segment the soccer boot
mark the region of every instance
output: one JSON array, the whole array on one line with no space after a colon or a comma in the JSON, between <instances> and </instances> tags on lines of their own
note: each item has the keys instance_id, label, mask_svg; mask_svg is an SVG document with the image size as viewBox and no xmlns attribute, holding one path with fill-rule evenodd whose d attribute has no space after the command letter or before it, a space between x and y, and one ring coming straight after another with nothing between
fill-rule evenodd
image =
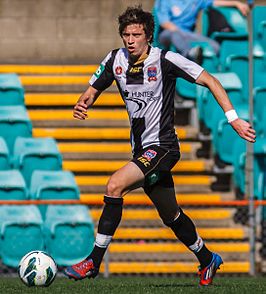
<instances>
[{"instance_id":1,"label":"soccer boot","mask_svg":"<svg viewBox=\"0 0 266 294\"><path fill-rule=\"evenodd\" d=\"M75 280L81 280L85 278L95 278L97 275L99 271L94 265L92 259L86 259L74 265L67 267L64 271L64 273L67 277L72 278Z\"/></svg>"},{"instance_id":2,"label":"soccer boot","mask_svg":"<svg viewBox=\"0 0 266 294\"><path fill-rule=\"evenodd\" d=\"M218 270L221 264L223 264L223 260L222 259L218 254L214 253L213 254L213 255L211 263L209 265L202 269L199 266L199 272L198 272L200 279L199 285L202 286L207 286L211 284L212 284L212 282L217 270Z\"/></svg>"}]
</instances>

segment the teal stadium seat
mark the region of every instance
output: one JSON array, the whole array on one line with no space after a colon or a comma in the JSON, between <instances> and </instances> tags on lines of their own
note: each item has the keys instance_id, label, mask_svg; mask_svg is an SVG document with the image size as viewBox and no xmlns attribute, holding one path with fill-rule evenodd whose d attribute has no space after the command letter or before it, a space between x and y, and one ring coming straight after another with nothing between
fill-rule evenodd
<instances>
[{"instance_id":1,"label":"teal stadium seat","mask_svg":"<svg viewBox=\"0 0 266 294\"><path fill-rule=\"evenodd\" d=\"M265 114L266 110L266 105L262 106L262 109L260 119L258 122L256 120L256 131L257 139L262 138L266 138L266 112Z\"/></svg>"},{"instance_id":2,"label":"teal stadium seat","mask_svg":"<svg viewBox=\"0 0 266 294\"><path fill-rule=\"evenodd\" d=\"M59 266L64 266L71 265L80 261L89 255L93 247L94 241L94 227L92 219L89 215L87 206L79 205L56 205L54 206L50 205L47 209L45 222L44 223L44 230L45 242L47 250L54 258L56 262Z\"/></svg>"},{"instance_id":3,"label":"teal stadium seat","mask_svg":"<svg viewBox=\"0 0 266 294\"><path fill-rule=\"evenodd\" d=\"M38 200L51 199L56 200L63 199L67 200L72 199L77 200L80 198L80 194L79 189L75 181L74 174L69 171L42 171L38 170L33 172L31 179L30 191L30 195L31 199ZM47 205L40 205L39 208L44 219L46 211Z\"/></svg>"},{"instance_id":4,"label":"teal stadium seat","mask_svg":"<svg viewBox=\"0 0 266 294\"><path fill-rule=\"evenodd\" d=\"M264 189L265 191L265 182L266 158L266 138L258 138L254 146L254 195L256 199L265 200ZM245 194L245 176L246 154L246 145L244 141L239 144L234 146L233 152L235 156L234 157L234 171L233 176L234 184L237 190L239 190L241 194Z\"/></svg>"},{"instance_id":5,"label":"teal stadium seat","mask_svg":"<svg viewBox=\"0 0 266 294\"><path fill-rule=\"evenodd\" d=\"M258 121L262 121L264 111L266 111L265 107L266 103L266 87L257 87L253 90L254 104L254 113L257 118ZM265 123L266 123L266 122L262 122Z\"/></svg>"},{"instance_id":6,"label":"teal stadium seat","mask_svg":"<svg viewBox=\"0 0 266 294\"><path fill-rule=\"evenodd\" d=\"M248 101L249 79L249 64L248 49L248 45L247 41L226 40L221 44L220 56L220 60L222 71L229 72L235 72L239 77L242 83L243 87L243 94L246 101ZM264 53L262 47L258 43L254 44L253 55L254 77L254 85L255 87L265 83L266 73L264 65Z\"/></svg>"},{"instance_id":7,"label":"teal stadium seat","mask_svg":"<svg viewBox=\"0 0 266 294\"><path fill-rule=\"evenodd\" d=\"M202 91L201 93L205 95L200 95L197 99L197 105L198 113L200 113L200 117L201 121L206 127L212 131L217 127L217 122L224 118L224 113L215 100L210 91ZM212 75L217 78L221 83L235 106L244 104L243 103L242 86L241 82L236 74L231 72L232 73L217 73Z\"/></svg>"},{"instance_id":8,"label":"teal stadium seat","mask_svg":"<svg viewBox=\"0 0 266 294\"><path fill-rule=\"evenodd\" d=\"M229 123L228 124L227 119L223 118L223 119L217 122L217 126L212 129L213 130L212 134L213 134L212 138L213 148L214 155L220 159L223 163L232 165L234 160L234 155L232 151L234 145L236 144L240 144L239 140L242 140L233 129ZM238 112L239 117L245 120L248 120L248 108L239 105L237 109L237 114Z\"/></svg>"},{"instance_id":9,"label":"teal stadium seat","mask_svg":"<svg viewBox=\"0 0 266 294\"><path fill-rule=\"evenodd\" d=\"M25 179L27 185L29 186L33 170L61 170L62 166L62 156L57 146L56 141L52 138L30 138L18 137L15 142L13 160L13 164L14 168L19 169L22 173Z\"/></svg>"},{"instance_id":10,"label":"teal stadium seat","mask_svg":"<svg viewBox=\"0 0 266 294\"><path fill-rule=\"evenodd\" d=\"M10 154L12 154L15 140L19 136L28 137L32 137L32 124L27 112L26 108L23 106L2 106L0 109L0 136L3 137L6 141Z\"/></svg>"},{"instance_id":11,"label":"teal stadium seat","mask_svg":"<svg viewBox=\"0 0 266 294\"><path fill-rule=\"evenodd\" d=\"M260 42L264 49L265 52L266 50L266 6L258 5L256 5L253 9L253 30L254 30L253 34L254 36L254 40L256 40L259 42Z\"/></svg>"},{"instance_id":12,"label":"teal stadium seat","mask_svg":"<svg viewBox=\"0 0 266 294\"><path fill-rule=\"evenodd\" d=\"M10 168L10 157L8 148L5 141L3 137L0 137L0 170L6 170Z\"/></svg>"},{"instance_id":13,"label":"teal stadium seat","mask_svg":"<svg viewBox=\"0 0 266 294\"><path fill-rule=\"evenodd\" d=\"M0 218L1 240L1 253L2 263L8 266L13 267L17 267L21 258L27 253L33 250L44 250L44 242L42 232L42 228L43 224L39 210L36 206L28 205L30 206L22 205L17 206L13 205L5 205L0 207Z\"/></svg>"},{"instance_id":14,"label":"teal stadium seat","mask_svg":"<svg viewBox=\"0 0 266 294\"><path fill-rule=\"evenodd\" d=\"M17 170L8 170L4 171L0 171L0 200L27 200L28 198L28 190L25 182L23 177L19 171Z\"/></svg>"},{"instance_id":15,"label":"teal stadium seat","mask_svg":"<svg viewBox=\"0 0 266 294\"><path fill-rule=\"evenodd\" d=\"M158 19L157 14L156 8L153 8L152 13L154 18L154 22L155 26L154 27L153 44L151 44L155 47L158 47L162 49L166 49L165 46L162 45L159 41L160 26L159 23Z\"/></svg>"},{"instance_id":16,"label":"teal stadium seat","mask_svg":"<svg viewBox=\"0 0 266 294\"><path fill-rule=\"evenodd\" d=\"M24 105L24 89L19 79L17 74L12 73L10 74L0 74L0 106L15 105Z\"/></svg>"},{"instance_id":17,"label":"teal stadium seat","mask_svg":"<svg viewBox=\"0 0 266 294\"><path fill-rule=\"evenodd\" d=\"M204 112L203 101L204 100L207 93L209 91L208 88L204 87L200 85L196 85L196 100L197 112L199 121L203 121Z\"/></svg>"},{"instance_id":18,"label":"teal stadium seat","mask_svg":"<svg viewBox=\"0 0 266 294\"><path fill-rule=\"evenodd\" d=\"M211 36L210 37L221 42L227 39L236 39L240 40L243 39L247 39L248 35L247 20L239 11L237 8L231 7L215 7L215 9L222 13L225 17L227 21L234 30L234 32L213 32ZM208 9L207 9L203 11L202 16L202 30L203 34L207 36L208 32L209 23L208 16Z\"/></svg>"},{"instance_id":19,"label":"teal stadium seat","mask_svg":"<svg viewBox=\"0 0 266 294\"><path fill-rule=\"evenodd\" d=\"M224 71L228 62L228 59L230 59L232 55L233 56L243 56L247 57L248 55L248 40L224 40L221 45L220 49L220 53L219 62L220 62L222 71Z\"/></svg>"}]
</instances>

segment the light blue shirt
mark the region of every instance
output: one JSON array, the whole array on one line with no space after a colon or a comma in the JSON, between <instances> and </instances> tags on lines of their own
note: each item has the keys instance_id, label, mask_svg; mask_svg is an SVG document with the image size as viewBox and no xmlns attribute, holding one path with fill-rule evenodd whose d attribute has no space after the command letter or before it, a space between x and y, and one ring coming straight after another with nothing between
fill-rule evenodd
<instances>
[{"instance_id":1,"label":"light blue shirt","mask_svg":"<svg viewBox=\"0 0 266 294\"><path fill-rule=\"evenodd\" d=\"M183 30L188 31L192 31L195 25L197 18L198 13L203 9L207 8L213 4L214 0L155 0L155 8L158 20L160 24L170 21Z\"/></svg>"}]
</instances>

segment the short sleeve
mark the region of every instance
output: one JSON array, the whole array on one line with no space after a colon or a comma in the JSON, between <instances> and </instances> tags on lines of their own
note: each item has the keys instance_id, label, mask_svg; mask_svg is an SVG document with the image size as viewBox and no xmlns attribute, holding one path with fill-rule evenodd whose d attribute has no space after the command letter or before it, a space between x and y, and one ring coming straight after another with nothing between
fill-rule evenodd
<instances>
[{"instance_id":1,"label":"short sleeve","mask_svg":"<svg viewBox=\"0 0 266 294\"><path fill-rule=\"evenodd\" d=\"M200 75L204 69L203 67L179 54L169 51L165 54L165 59L169 64L169 68L168 72L172 78L176 78L180 77L190 82L195 82Z\"/></svg>"},{"instance_id":2,"label":"short sleeve","mask_svg":"<svg viewBox=\"0 0 266 294\"><path fill-rule=\"evenodd\" d=\"M115 54L114 50L107 55L101 63L96 71L92 76L89 82L90 85L96 89L100 91L102 91L109 87L112 83L114 81L113 66L114 58Z\"/></svg>"}]
</instances>

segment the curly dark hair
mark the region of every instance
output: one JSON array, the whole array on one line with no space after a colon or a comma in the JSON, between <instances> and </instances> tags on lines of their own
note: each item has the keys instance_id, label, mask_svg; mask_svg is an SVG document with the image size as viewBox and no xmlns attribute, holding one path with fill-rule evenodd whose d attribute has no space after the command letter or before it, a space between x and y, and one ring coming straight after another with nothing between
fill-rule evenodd
<instances>
[{"instance_id":1,"label":"curly dark hair","mask_svg":"<svg viewBox=\"0 0 266 294\"><path fill-rule=\"evenodd\" d=\"M118 17L119 29L119 33L121 37L124 30L128 25L135 24L142 24L147 38L151 43L153 40L154 26L154 22L153 15L149 12L147 12L143 10L141 5L137 5L139 6L132 7L128 7L125 12Z\"/></svg>"}]
</instances>

